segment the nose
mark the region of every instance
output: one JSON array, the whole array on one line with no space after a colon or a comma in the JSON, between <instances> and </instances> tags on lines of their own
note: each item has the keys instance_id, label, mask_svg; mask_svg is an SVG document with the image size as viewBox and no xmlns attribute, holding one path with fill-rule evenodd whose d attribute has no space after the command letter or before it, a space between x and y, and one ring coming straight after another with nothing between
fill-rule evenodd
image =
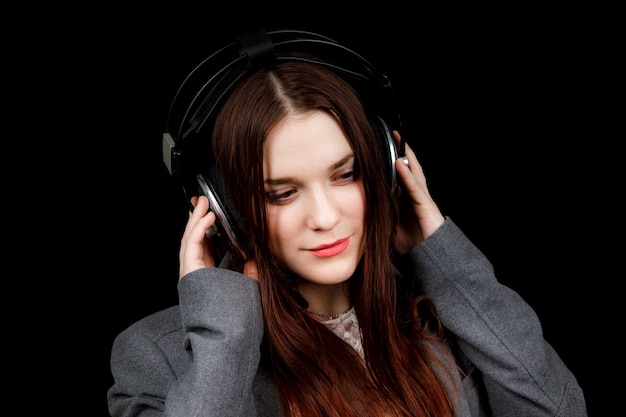
<instances>
[{"instance_id":1,"label":"nose","mask_svg":"<svg viewBox=\"0 0 626 417\"><path fill-rule=\"evenodd\" d=\"M336 197L331 190L322 187L322 188L314 190L311 194L310 201L307 202L307 226L314 230L329 230L336 226L341 221L341 213L338 199Z\"/></svg>"}]
</instances>

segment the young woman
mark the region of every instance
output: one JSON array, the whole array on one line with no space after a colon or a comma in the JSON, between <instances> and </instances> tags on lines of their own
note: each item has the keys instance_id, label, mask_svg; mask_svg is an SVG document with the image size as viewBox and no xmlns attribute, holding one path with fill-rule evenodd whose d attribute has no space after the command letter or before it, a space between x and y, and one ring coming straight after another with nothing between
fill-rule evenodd
<instances>
[{"instance_id":1,"label":"young woman","mask_svg":"<svg viewBox=\"0 0 626 417\"><path fill-rule=\"evenodd\" d=\"M385 173L385 162L361 96L339 73L311 62L288 61L253 70L239 81L218 112L212 130L212 149L245 238L245 263L242 270L216 266L214 238L206 235L217 220L206 196L195 197L180 247L179 304L138 321L119 335L113 345L111 367L115 382L107 394L111 416L337 416L556 416L571 417L586 416L585 398L575 378L543 336L539 318L517 293L499 283L488 260L438 208L430 195L422 169L412 149L406 144L405 155L394 161L399 185L395 192ZM400 132L392 133L400 147Z\"/></svg>"}]
</instances>

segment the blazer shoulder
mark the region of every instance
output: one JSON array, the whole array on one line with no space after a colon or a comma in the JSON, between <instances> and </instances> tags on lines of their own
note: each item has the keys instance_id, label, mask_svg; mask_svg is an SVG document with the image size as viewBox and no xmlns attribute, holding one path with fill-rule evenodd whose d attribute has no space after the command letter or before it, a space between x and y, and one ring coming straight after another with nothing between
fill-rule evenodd
<instances>
[{"instance_id":1,"label":"blazer shoulder","mask_svg":"<svg viewBox=\"0 0 626 417\"><path fill-rule=\"evenodd\" d=\"M159 311L155 312L136 321L120 333L124 334L141 335L155 341L182 330L180 310L178 305L174 305Z\"/></svg>"}]
</instances>

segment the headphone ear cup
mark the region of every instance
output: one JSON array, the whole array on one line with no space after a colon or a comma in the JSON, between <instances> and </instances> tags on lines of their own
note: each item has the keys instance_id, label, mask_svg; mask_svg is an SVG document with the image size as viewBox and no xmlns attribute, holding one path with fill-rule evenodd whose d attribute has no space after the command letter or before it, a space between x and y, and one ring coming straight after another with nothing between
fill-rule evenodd
<instances>
[{"instance_id":1,"label":"headphone ear cup","mask_svg":"<svg viewBox=\"0 0 626 417\"><path fill-rule=\"evenodd\" d=\"M370 123L380 152L382 157L386 177L392 193L393 194L397 186L397 175L395 166L395 162L399 156L394 136L387 123L379 116L377 115L370 117Z\"/></svg>"},{"instance_id":2,"label":"headphone ear cup","mask_svg":"<svg viewBox=\"0 0 626 417\"><path fill-rule=\"evenodd\" d=\"M227 194L225 184L217 166L213 165L207 176L200 174L196 174L196 180L201 193L207 197L209 201L209 209L216 215L215 229L209 231L213 236L216 255L221 260L216 260L221 264L226 263L234 269L242 266L247 257L245 250L246 242L242 240L244 235L242 231L240 219L233 207Z\"/></svg>"}]
</instances>

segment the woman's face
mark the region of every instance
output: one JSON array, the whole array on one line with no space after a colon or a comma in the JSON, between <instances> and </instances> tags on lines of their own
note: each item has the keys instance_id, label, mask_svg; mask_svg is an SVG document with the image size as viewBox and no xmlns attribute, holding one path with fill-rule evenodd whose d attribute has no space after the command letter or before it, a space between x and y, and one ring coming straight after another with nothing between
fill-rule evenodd
<instances>
[{"instance_id":1,"label":"woman's face","mask_svg":"<svg viewBox=\"0 0 626 417\"><path fill-rule=\"evenodd\" d=\"M264 179L271 248L282 264L303 278L313 283L334 284L345 281L353 274L363 252L364 238L365 197L360 173L356 172L353 152L338 123L327 113L317 111L304 114L287 116L269 133L264 146Z\"/></svg>"}]
</instances>

